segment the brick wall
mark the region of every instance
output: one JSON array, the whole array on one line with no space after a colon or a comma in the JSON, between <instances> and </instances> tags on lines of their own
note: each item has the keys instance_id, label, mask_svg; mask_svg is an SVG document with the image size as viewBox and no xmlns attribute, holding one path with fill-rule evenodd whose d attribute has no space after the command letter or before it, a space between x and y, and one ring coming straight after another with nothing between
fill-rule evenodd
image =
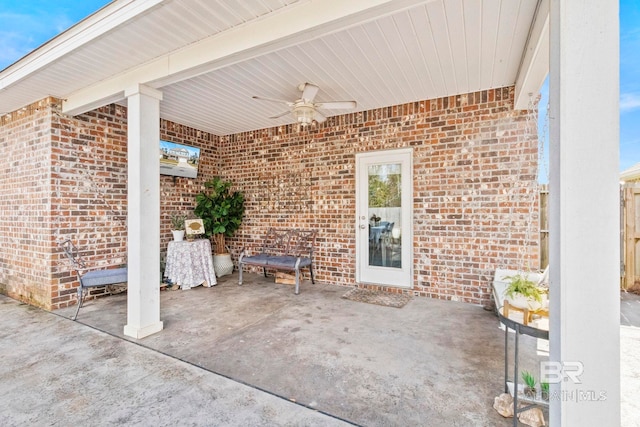
<instances>
[{"instance_id":1,"label":"brick wall","mask_svg":"<svg viewBox=\"0 0 640 427\"><path fill-rule=\"evenodd\" d=\"M77 279L67 259L57 248L57 242L64 239L70 239L78 246L87 265L91 267L119 266L126 264L127 206L126 110L116 105L107 106L77 117L71 117L61 114L59 102L52 111L51 151L51 216L52 251L55 261L52 267L53 281L51 288L51 308L59 308L76 302ZM91 289L91 296L105 293L104 288Z\"/></svg>"},{"instance_id":2,"label":"brick wall","mask_svg":"<svg viewBox=\"0 0 640 427\"><path fill-rule=\"evenodd\" d=\"M127 264L126 246L127 164L127 108L116 105L109 105L74 118L56 114L63 130L60 138L53 136L53 146L59 139L61 158L54 158L54 171L59 161L66 180L62 182L51 181L63 198L54 201L54 205L59 207L54 233L55 237L68 237L74 239L80 247L89 249L82 254L91 266ZM165 120L160 121L160 137L165 140L201 148L201 160L197 179L192 179L160 175L161 223L161 259L165 257L167 244L171 237L169 216L174 212L192 213L194 206L194 198L204 180L215 173L216 150L217 136ZM63 307L76 302L74 288L78 286L75 276L69 272L67 263L63 261L56 276L60 278L57 295L55 288L52 293L52 308ZM92 291L92 295L102 294L106 290L98 288Z\"/></svg>"},{"instance_id":3,"label":"brick wall","mask_svg":"<svg viewBox=\"0 0 640 427\"><path fill-rule=\"evenodd\" d=\"M318 281L342 285L355 285L355 153L412 146L414 182L414 273L413 294L485 304L489 299L489 288L494 268L537 268L537 143L535 114L513 111L513 88L505 88L343 115L305 129L290 125L220 137L172 122L160 121L162 139L202 148L198 179L161 176L161 253L171 238L169 216L175 210L190 214L203 181L217 174L236 183L236 188L245 192L247 209L244 222L236 236L228 241L236 257L240 246L254 247L270 225L320 229L316 256ZM0 143L11 167L0 173L0 196L3 200L0 222L0 291L50 310L75 303L76 282L55 244L60 238L72 237L84 251L90 265L126 263L126 108L113 104L74 118L60 114L58 100L48 99L0 119Z\"/></svg>"},{"instance_id":4,"label":"brick wall","mask_svg":"<svg viewBox=\"0 0 640 427\"><path fill-rule=\"evenodd\" d=\"M160 179L161 219L161 256L165 256L168 242L172 239L170 217L172 213L179 212L187 215L191 218L195 218L192 211L195 207L195 195L201 191L205 181L218 173L220 160L217 149L219 138L215 135L182 125L167 121L161 119L160 133L163 140L200 148L200 160L198 170L198 177L194 179L161 175Z\"/></svg>"},{"instance_id":5,"label":"brick wall","mask_svg":"<svg viewBox=\"0 0 640 427\"><path fill-rule=\"evenodd\" d=\"M3 158L3 167L0 171L0 292L34 305L47 307L49 299L50 267L49 233L50 215L49 190L50 158L50 132L51 122L50 107L51 99L46 99L0 118L0 148Z\"/></svg>"},{"instance_id":6,"label":"brick wall","mask_svg":"<svg viewBox=\"0 0 640 427\"><path fill-rule=\"evenodd\" d=\"M537 156L536 115L513 111L513 88L504 88L374 110L331 118L319 127L300 128L296 125L276 127L221 138L222 175L235 182L246 193L247 203L246 218L237 236L229 242L236 247L255 247L256 239L270 226L280 225L319 229L316 276L320 281L343 285L355 285L355 153L409 147L413 147L414 199L414 281L413 294L485 304L490 300L489 288L495 267L522 268L530 261L532 268L537 268Z\"/></svg>"},{"instance_id":7,"label":"brick wall","mask_svg":"<svg viewBox=\"0 0 640 427\"><path fill-rule=\"evenodd\" d=\"M76 117L60 114L60 101L50 98L2 118L0 125L0 146L8 156L9 168L0 173L0 197L2 201L0 224L0 292L47 309L55 309L76 303L77 277L56 243L69 237L80 249L88 266L126 265L127 213L127 114L125 106L109 105ZM194 197L204 179L216 172L216 136L163 120L160 124L161 138L174 142L200 147L203 155L198 180L161 176L161 241L164 252L170 237L169 214L175 211L192 212ZM105 293L103 288L90 291L93 296Z\"/></svg>"}]
</instances>

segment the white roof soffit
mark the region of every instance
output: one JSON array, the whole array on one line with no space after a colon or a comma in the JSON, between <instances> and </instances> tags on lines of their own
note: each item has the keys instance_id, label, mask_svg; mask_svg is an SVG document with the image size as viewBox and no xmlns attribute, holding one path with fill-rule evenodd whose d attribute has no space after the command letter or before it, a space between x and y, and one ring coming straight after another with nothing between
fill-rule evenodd
<instances>
[{"instance_id":1,"label":"white roof soffit","mask_svg":"<svg viewBox=\"0 0 640 427\"><path fill-rule=\"evenodd\" d=\"M101 9L52 39L0 72L0 91L19 82L31 74L48 66L52 63L80 47L103 36L110 31L156 7L165 0L116 0L106 5Z\"/></svg>"},{"instance_id":2,"label":"white roof soffit","mask_svg":"<svg viewBox=\"0 0 640 427\"><path fill-rule=\"evenodd\" d=\"M109 103L124 99L124 89L139 84L144 84L157 89L167 85L185 80L236 63L270 52L316 38L423 3L436 0L324 0L300 2L278 10L260 18L211 36L192 44L71 94L65 98L62 111L73 116Z\"/></svg>"},{"instance_id":3,"label":"white roof soffit","mask_svg":"<svg viewBox=\"0 0 640 427\"><path fill-rule=\"evenodd\" d=\"M516 81L515 102L514 108L520 110L529 109L531 97L535 97L539 92L549 71L549 7L550 0L539 0L535 16L535 20L531 28Z\"/></svg>"},{"instance_id":4,"label":"white roof soffit","mask_svg":"<svg viewBox=\"0 0 640 427\"><path fill-rule=\"evenodd\" d=\"M301 93L295 88L306 81L319 85L317 103L354 99L358 106L353 110L322 110L326 117L516 85L516 108L529 108L529 93L537 93L548 70L548 0L235 0L116 0L0 73L0 114L9 113L49 96L63 99L66 114L76 115L110 103L126 103L124 91L142 84L163 92L160 113L162 118L221 136L295 123L285 104L253 100L254 95L275 99L296 100Z\"/></svg>"}]
</instances>

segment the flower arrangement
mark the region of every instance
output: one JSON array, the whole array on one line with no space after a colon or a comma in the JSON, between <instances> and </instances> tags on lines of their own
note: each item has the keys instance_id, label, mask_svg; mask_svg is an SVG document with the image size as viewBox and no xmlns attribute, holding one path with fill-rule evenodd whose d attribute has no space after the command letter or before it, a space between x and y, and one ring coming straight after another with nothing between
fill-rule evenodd
<instances>
[{"instance_id":1,"label":"flower arrangement","mask_svg":"<svg viewBox=\"0 0 640 427\"><path fill-rule=\"evenodd\" d=\"M185 228L185 221L187 217L188 216L179 212L175 212L171 214L170 218L172 230L184 230Z\"/></svg>"}]
</instances>

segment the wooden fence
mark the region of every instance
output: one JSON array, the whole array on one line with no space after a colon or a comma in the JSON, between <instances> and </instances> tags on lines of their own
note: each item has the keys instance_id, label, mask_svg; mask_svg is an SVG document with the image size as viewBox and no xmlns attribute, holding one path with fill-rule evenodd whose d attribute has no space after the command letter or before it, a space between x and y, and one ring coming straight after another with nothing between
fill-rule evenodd
<instances>
[{"instance_id":1,"label":"wooden fence","mask_svg":"<svg viewBox=\"0 0 640 427\"><path fill-rule=\"evenodd\" d=\"M621 247L621 270L620 275L622 288L627 289L636 283L640 283L640 182L626 184L621 189L621 229L620 233ZM544 269L549 263L549 214L548 210L549 192L547 184L541 184L539 192L539 239L540 269Z\"/></svg>"},{"instance_id":2,"label":"wooden fence","mask_svg":"<svg viewBox=\"0 0 640 427\"><path fill-rule=\"evenodd\" d=\"M640 182L625 183L621 188L620 197L620 287L627 290L635 284L640 287ZM548 185L540 185L540 235L539 239L540 251L540 268L548 266L549 258L548 194Z\"/></svg>"},{"instance_id":3,"label":"wooden fence","mask_svg":"<svg viewBox=\"0 0 640 427\"><path fill-rule=\"evenodd\" d=\"M640 282L640 182L630 182L623 185L621 189L621 277L621 288L627 289Z\"/></svg>"},{"instance_id":4,"label":"wooden fence","mask_svg":"<svg viewBox=\"0 0 640 427\"><path fill-rule=\"evenodd\" d=\"M548 185L543 183L540 187L540 194L539 201L540 205L539 210L540 214L539 237L540 269L545 269L549 262L549 232L548 209Z\"/></svg>"}]
</instances>

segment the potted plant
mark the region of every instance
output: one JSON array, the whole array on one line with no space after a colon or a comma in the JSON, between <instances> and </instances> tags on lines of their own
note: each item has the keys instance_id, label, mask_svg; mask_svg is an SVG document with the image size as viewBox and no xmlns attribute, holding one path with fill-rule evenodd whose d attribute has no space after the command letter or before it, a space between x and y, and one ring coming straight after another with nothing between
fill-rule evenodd
<instances>
[{"instance_id":1,"label":"potted plant","mask_svg":"<svg viewBox=\"0 0 640 427\"><path fill-rule=\"evenodd\" d=\"M548 401L549 399L549 383L547 382L542 382L540 383L541 391L541 395L543 400Z\"/></svg>"},{"instance_id":2,"label":"potted plant","mask_svg":"<svg viewBox=\"0 0 640 427\"><path fill-rule=\"evenodd\" d=\"M516 274L518 275L505 277L505 279L509 281L509 285L505 288L505 297L513 307L526 308L533 311L539 310L544 306L543 301L543 292L536 282L529 280L527 274Z\"/></svg>"},{"instance_id":3,"label":"potted plant","mask_svg":"<svg viewBox=\"0 0 640 427\"><path fill-rule=\"evenodd\" d=\"M536 381L534 376L530 372L526 371L522 371L521 374L525 386L524 391L524 395L530 398L535 398L536 394Z\"/></svg>"},{"instance_id":4,"label":"potted plant","mask_svg":"<svg viewBox=\"0 0 640 427\"><path fill-rule=\"evenodd\" d=\"M170 218L173 237L175 241L181 241L184 239L185 231L185 223L186 215L177 212L171 214Z\"/></svg>"},{"instance_id":5,"label":"potted plant","mask_svg":"<svg viewBox=\"0 0 640 427\"><path fill-rule=\"evenodd\" d=\"M231 191L232 183L224 180L219 177L214 177L204 183L205 190L196 195L196 206L193 213L204 221L205 235L213 240L214 248L214 268L218 277L229 274L233 271L233 263L225 243L225 237L231 237L240 226L244 212L244 194L238 191Z\"/></svg>"}]
</instances>

